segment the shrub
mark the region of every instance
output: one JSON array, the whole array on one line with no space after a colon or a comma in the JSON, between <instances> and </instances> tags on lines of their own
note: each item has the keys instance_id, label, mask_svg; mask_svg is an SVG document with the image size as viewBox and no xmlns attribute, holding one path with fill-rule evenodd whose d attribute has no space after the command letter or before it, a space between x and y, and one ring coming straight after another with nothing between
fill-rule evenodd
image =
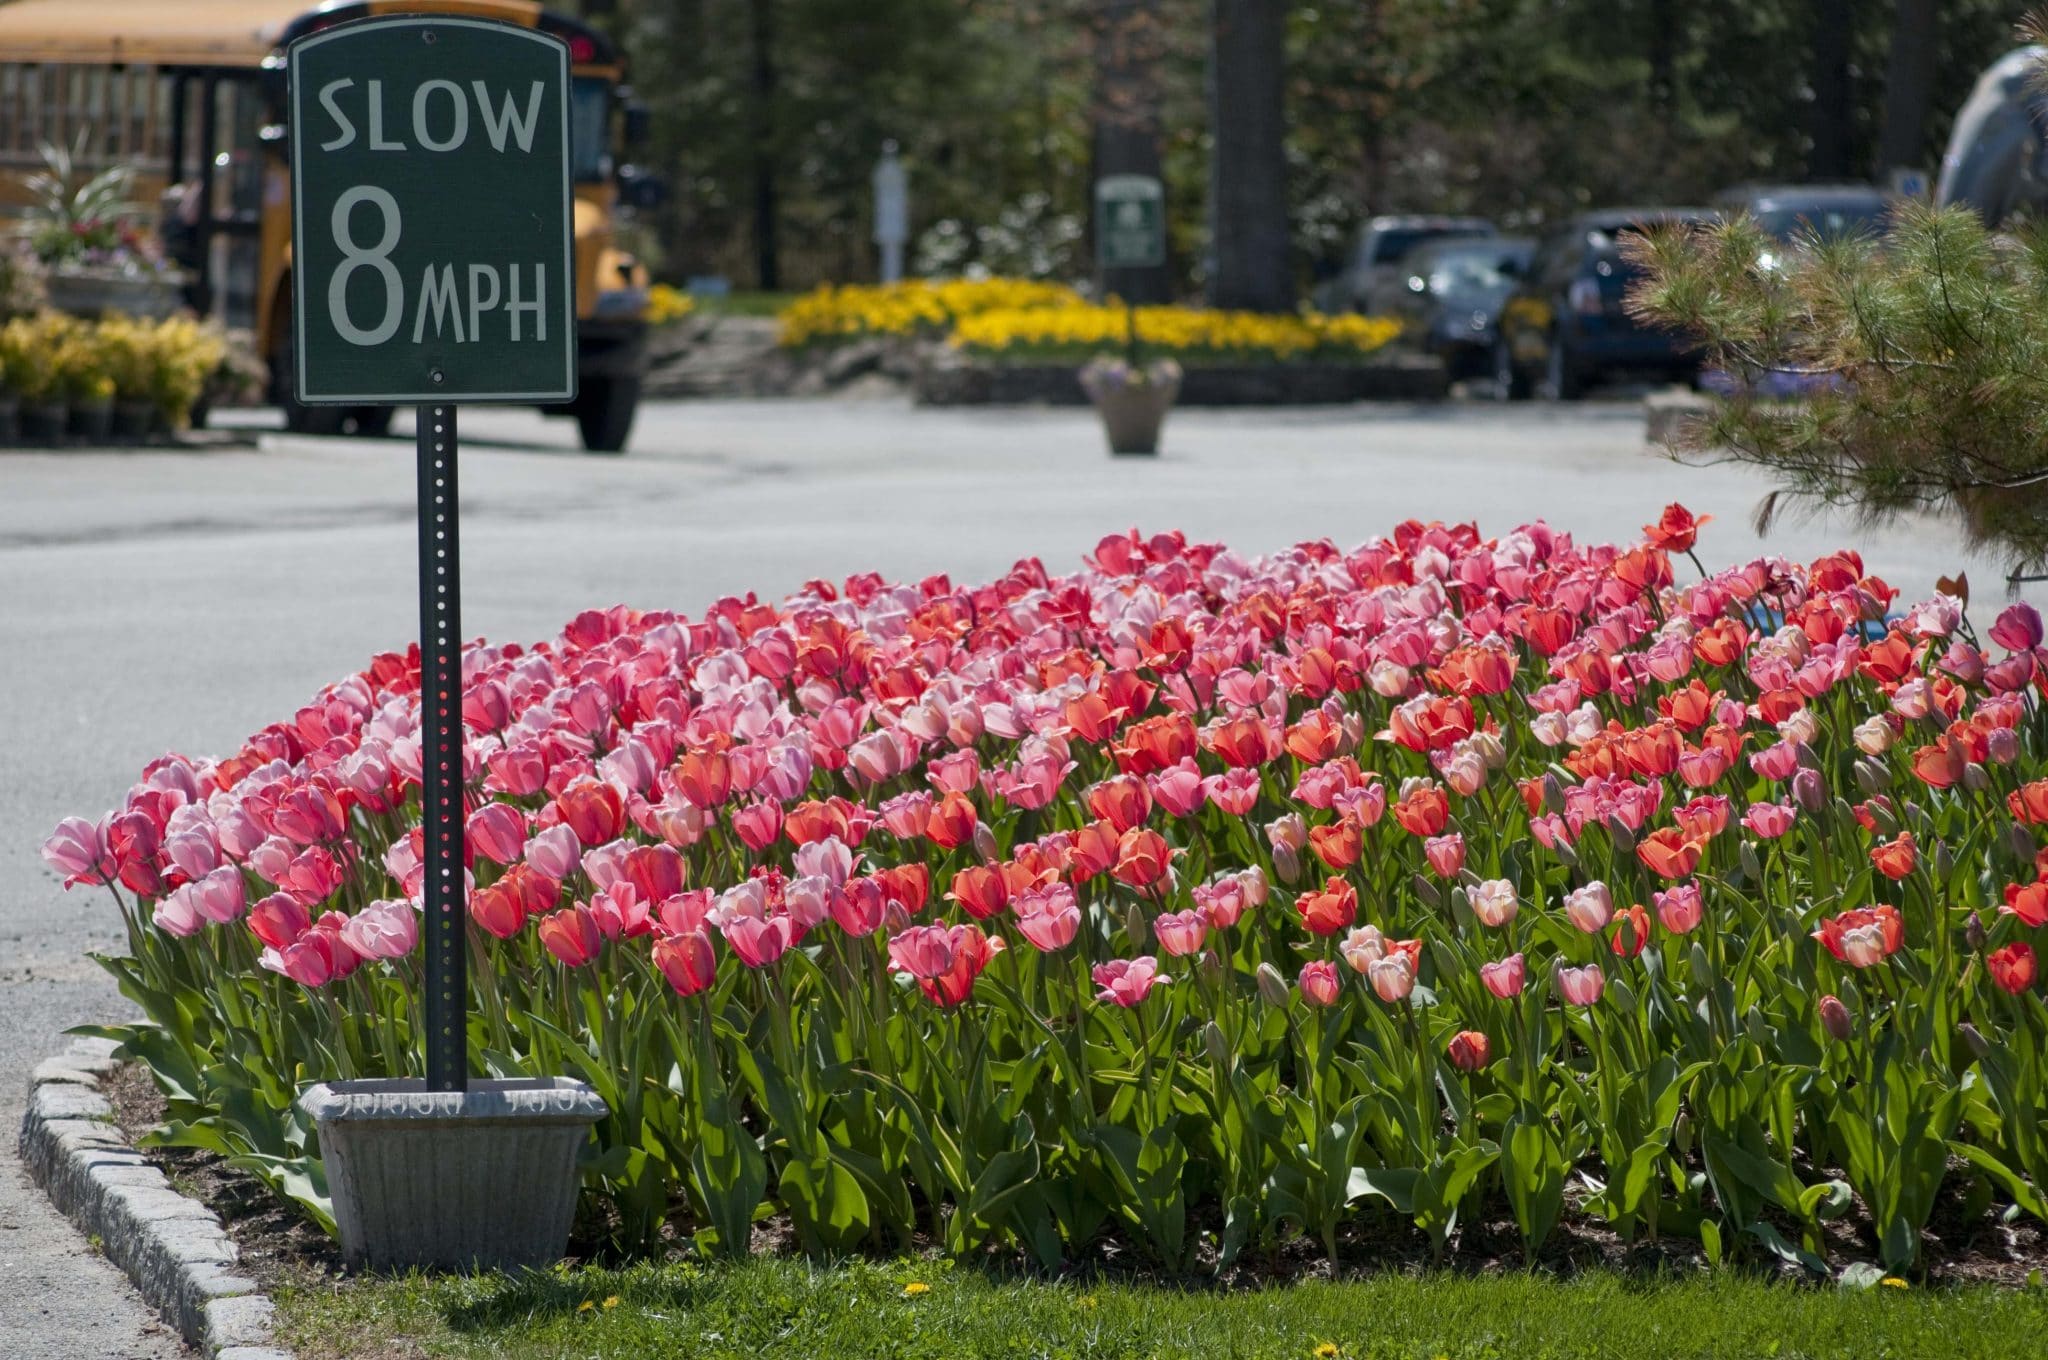
<instances>
[{"instance_id":1,"label":"shrub","mask_svg":"<svg viewBox=\"0 0 2048 1360\"><path fill-rule=\"evenodd\" d=\"M1259 559L1173 533L1106 537L1081 570L1056 578L1028 559L991 584L814 582L779 606L725 598L697 618L620 607L581 614L547 644L472 647L465 663L474 1069L581 1075L609 1102L584 1168L601 1220L633 1248L682 1231L707 1250L743 1254L762 1212L784 1213L807 1251L900 1246L922 1231L955 1254L1006 1245L1056 1263L1110 1232L1172 1267L1305 1233L1330 1251L1362 1219L1409 1222L1439 1250L1461 1222L1507 1213L1535 1253L1569 1202L1623 1236L1693 1235L1716 1262L1744 1247L1823 1270L1832 1220L1851 1217L1891 1269L1911 1267L1944 1184L1967 1182L1970 1202L2048 1218L2038 940L2048 918L2041 619L2014 604L1981 635L1946 594L1907 607L1849 551L1804 564L1765 557L1678 583L1699 525L1675 505L1635 543L1590 546L1538 523L1489 539L1472 526L1408 523L1350 550L1314 541ZM291 1107L301 1081L419 1071L419 657L386 653L222 759L160 758L105 819L64 821L43 852L71 883L108 885L130 949L104 961L149 1022L107 1030L152 1067L170 1102L162 1141L222 1150L320 1212L318 1149Z\"/></svg>"},{"instance_id":2,"label":"shrub","mask_svg":"<svg viewBox=\"0 0 2048 1360\"><path fill-rule=\"evenodd\" d=\"M995 309L1057 306L1081 302L1080 295L1063 285L1008 278L964 279L912 279L884 285L824 285L796 298L779 313L781 345L794 347L874 336L909 337L943 334L962 318Z\"/></svg>"}]
</instances>

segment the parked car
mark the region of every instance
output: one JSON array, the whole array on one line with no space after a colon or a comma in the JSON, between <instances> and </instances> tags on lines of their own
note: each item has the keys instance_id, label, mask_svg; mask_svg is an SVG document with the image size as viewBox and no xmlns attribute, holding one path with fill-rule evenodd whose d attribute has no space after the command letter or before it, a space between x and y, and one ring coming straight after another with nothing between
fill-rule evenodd
<instances>
[{"instance_id":1,"label":"parked car","mask_svg":"<svg viewBox=\"0 0 2048 1360\"><path fill-rule=\"evenodd\" d=\"M1881 236L1886 230L1894 199L1884 189L1867 184L1745 185L1725 190L1714 199L1713 207L1726 217L1745 212L1768 234L1788 244L1816 237L1833 239L1854 235Z\"/></svg>"},{"instance_id":2,"label":"parked car","mask_svg":"<svg viewBox=\"0 0 2048 1360\"><path fill-rule=\"evenodd\" d=\"M1394 275L1399 259L1421 244L1446 237L1489 237L1497 234L1493 223L1480 217L1434 216L1376 216L1361 226L1353 250L1340 271L1317 287L1312 299L1319 310L1330 313L1364 310L1375 287Z\"/></svg>"},{"instance_id":3,"label":"parked car","mask_svg":"<svg viewBox=\"0 0 2048 1360\"><path fill-rule=\"evenodd\" d=\"M1366 304L1368 313L1400 319L1409 342L1442 359L1453 380L1490 374L1491 356L1500 309L1534 253L1535 241L1518 237L1442 238L1411 250Z\"/></svg>"},{"instance_id":4,"label":"parked car","mask_svg":"<svg viewBox=\"0 0 2048 1360\"><path fill-rule=\"evenodd\" d=\"M1700 352L1690 338L1636 321L1624 309L1625 292L1638 271L1622 257L1620 239L1648 224L1713 221L1713 210L1701 208L1612 209L1578 215L1540 244L1528 270L1502 306L1493 353L1493 371L1501 396L1523 400L1538 391L1549 399L1576 400L1596 378L1612 373L1653 374L1672 380L1693 381L1699 368Z\"/></svg>"}]
</instances>

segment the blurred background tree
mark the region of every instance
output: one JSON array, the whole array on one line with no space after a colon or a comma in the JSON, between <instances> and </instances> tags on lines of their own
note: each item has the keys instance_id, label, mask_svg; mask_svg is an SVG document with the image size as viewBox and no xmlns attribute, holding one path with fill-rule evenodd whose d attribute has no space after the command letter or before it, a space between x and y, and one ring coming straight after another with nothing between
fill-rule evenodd
<instances>
[{"instance_id":1,"label":"blurred background tree","mask_svg":"<svg viewBox=\"0 0 2048 1360\"><path fill-rule=\"evenodd\" d=\"M1212 216L1228 200L1232 220L1286 221L1289 298L1338 255L1362 218L1380 212L1479 212L1526 230L1585 206L1696 202L1741 179L1879 178L1893 165L1933 170L1953 114L1981 69L2008 48L2025 0L1732 0L1709 6L1647 0L579 0L554 0L589 16L625 44L657 131L642 157L675 191L650 222L664 276L726 275L739 287L792 288L873 277L868 178L884 139L897 140L912 174L913 266L950 271L976 267L1086 280L1092 174L1155 160L1168 188L1171 267L1148 291L1192 295L1208 290L1219 265ZM1284 161L1239 198L1211 193L1211 169L1230 167L1235 137L1266 138L1237 93L1279 82ZM1280 43L1227 48L1224 68L1212 72L1213 32L1248 15L1283 24ZM1211 97L1229 119L1219 148Z\"/></svg>"}]
</instances>

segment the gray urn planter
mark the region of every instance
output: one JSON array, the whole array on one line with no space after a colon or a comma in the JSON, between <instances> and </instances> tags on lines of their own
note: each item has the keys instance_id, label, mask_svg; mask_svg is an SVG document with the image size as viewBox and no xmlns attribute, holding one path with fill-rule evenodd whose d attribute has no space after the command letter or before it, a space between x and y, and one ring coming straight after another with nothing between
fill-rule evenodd
<instances>
[{"instance_id":1,"label":"gray urn planter","mask_svg":"<svg viewBox=\"0 0 2048 1360\"><path fill-rule=\"evenodd\" d=\"M1097 391L1092 394L1092 400L1101 418L1111 453L1115 455L1156 455L1164 421L1179 391L1180 381L1176 378L1163 382L1144 381Z\"/></svg>"},{"instance_id":2,"label":"gray urn planter","mask_svg":"<svg viewBox=\"0 0 2048 1360\"><path fill-rule=\"evenodd\" d=\"M576 1157L593 1124L609 1111L589 1086L569 1078L471 1080L468 1092L429 1092L419 1079L354 1081L315 1085L301 1094L298 1107L316 1123L344 1258L352 1265L379 1271L422 1267L449 1270L541 1268L561 1258L567 1243L580 1186Z\"/></svg>"}]
</instances>

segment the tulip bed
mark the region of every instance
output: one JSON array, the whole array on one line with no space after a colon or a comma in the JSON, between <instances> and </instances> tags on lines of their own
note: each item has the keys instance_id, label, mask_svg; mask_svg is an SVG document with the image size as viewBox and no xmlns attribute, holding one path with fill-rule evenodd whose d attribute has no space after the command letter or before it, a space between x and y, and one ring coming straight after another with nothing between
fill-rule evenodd
<instances>
[{"instance_id":1,"label":"tulip bed","mask_svg":"<svg viewBox=\"0 0 2048 1360\"><path fill-rule=\"evenodd\" d=\"M1168 1269L1213 1268L1298 1237L1334 1255L1351 1234L1405 1223L1439 1254L1463 1223L1512 1220L1532 1259L1567 1210L1628 1240L1679 1235L1716 1262L1744 1253L1824 1271L1854 1258L1914 1272L1933 1212L2048 1220L2042 1003L2033 948L2048 918L2042 622L2017 604L1979 635L1949 595L1903 607L1854 553L1700 570L1692 516L1675 505L1635 543L1591 546L1537 523L1491 539L1471 526L1408 523L1349 551L1318 541L1256 559L1174 534L1112 536L1064 577L1029 559L989 585L815 581L779 605L725 598L697 618L619 608L582 614L542 646L472 646L465 662L475 1068L583 1076L611 1105L585 1162L591 1221L629 1252L691 1236L707 1254L744 1255L770 1215L807 1251L1011 1251L1053 1266L1114 1237ZM67 819L44 849L49 863L119 902L130 953L104 960L148 1021L112 1029L167 1093L166 1143L214 1148L322 1214L318 1151L291 1106L303 1081L419 1071L418 655L388 653L222 760L159 759L106 819Z\"/></svg>"}]
</instances>

